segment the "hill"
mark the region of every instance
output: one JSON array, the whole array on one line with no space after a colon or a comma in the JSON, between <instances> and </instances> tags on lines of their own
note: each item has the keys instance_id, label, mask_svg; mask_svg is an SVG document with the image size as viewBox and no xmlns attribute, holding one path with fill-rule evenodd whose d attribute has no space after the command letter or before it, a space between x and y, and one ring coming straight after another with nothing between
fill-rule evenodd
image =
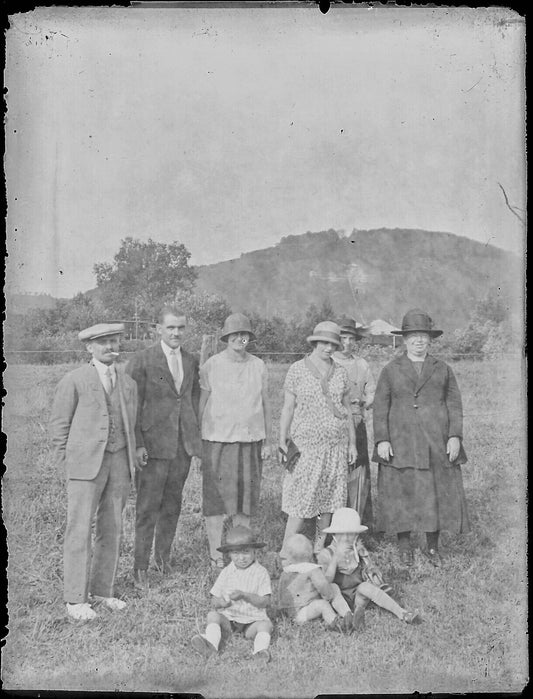
<instances>
[{"instance_id":1,"label":"hill","mask_svg":"<svg viewBox=\"0 0 533 699\"><path fill-rule=\"evenodd\" d=\"M235 311L255 311L268 317L274 316L293 317L302 314L312 302L317 305L328 299L338 315L347 313L367 322L375 318L383 318L398 326L406 309L417 306L427 309L438 325L448 330L465 325L475 304L491 290L500 290L514 311L519 308L523 282L521 261L517 256L498 248L448 233L397 229L355 230L349 235L331 230L285 237L276 246L243 254L237 259L198 267L198 288L224 297Z\"/></svg>"},{"instance_id":2,"label":"hill","mask_svg":"<svg viewBox=\"0 0 533 699\"><path fill-rule=\"evenodd\" d=\"M6 306L9 313L17 315L23 315L32 309L43 309L48 310L54 308L59 299L53 297L49 294L43 293L6 293Z\"/></svg>"}]
</instances>

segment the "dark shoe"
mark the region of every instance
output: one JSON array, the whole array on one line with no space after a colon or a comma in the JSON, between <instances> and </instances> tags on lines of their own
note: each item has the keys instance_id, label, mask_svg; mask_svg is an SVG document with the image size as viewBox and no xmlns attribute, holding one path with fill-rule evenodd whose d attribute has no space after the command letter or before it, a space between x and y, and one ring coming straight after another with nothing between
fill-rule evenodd
<instances>
[{"instance_id":1,"label":"dark shoe","mask_svg":"<svg viewBox=\"0 0 533 699\"><path fill-rule=\"evenodd\" d=\"M134 578L134 586L136 589L141 590L145 592L148 591L149 587L147 570L138 569L134 569L133 580Z\"/></svg>"},{"instance_id":2,"label":"dark shoe","mask_svg":"<svg viewBox=\"0 0 533 699\"><path fill-rule=\"evenodd\" d=\"M414 562L414 555L412 550L410 549L404 551L400 551L400 560L401 564L406 566L409 567L413 566Z\"/></svg>"},{"instance_id":3,"label":"dark shoe","mask_svg":"<svg viewBox=\"0 0 533 699\"><path fill-rule=\"evenodd\" d=\"M205 658L208 658L214 655L218 652L214 645L210 643L207 639L202 636L198 634L194 636L191 640L191 644L195 651L196 651Z\"/></svg>"},{"instance_id":4,"label":"dark shoe","mask_svg":"<svg viewBox=\"0 0 533 699\"><path fill-rule=\"evenodd\" d=\"M271 661L271 655L269 649L263 649L255 653L253 653L252 657L254 661L260 664L265 664Z\"/></svg>"},{"instance_id":5,"label":"dark shoe","mask_svg":"<svg viewBox=\"0 0 533 699\"><path fill-rule=\"evenodd\" d=\"M343 632L348 634L352 632L353 628L353 615L349 610L344 616L341 623L342 629Z\"/></svg>"},{"instance_id":6,"label":"dark shoe","mask_svg":"<svg viewBox=\"0 0 533 699\"><path fill-rule=\"evenodd\" d=\"M432 565L439 568L442 564L442 558L438 550L439 549L432 548L430 549L423 549L423 554Z\"/></svg>"},{"instance_id":7,"label":"dark shoe","mask_svg":"<svg viewBox=\"0 0 533 699\"><path fill-rule=\"evenodd\" d=\"M364 617L365 611L363 607L356 607L353 613L352 624L352 629L357 632L364 630L365 622Z\"/></svg>"},{"instance_id":8,"label":"dark shoe","mask_svg":"<svg viewBox=\"0 0 533 699\"><path fill-rule=\"evenodd\" d=\"M412 612L408 611L405 611L401 620L408 624L419 623L421 621L419 612L416 610Z\"/></svg>"},{"instance_id":9,"label":"dark shoe","mask_svg":"<svg viewBox=\"0 0 533 699\"><path fill-rule=\"evenodd\" d=\"M343 628L341 619L337 616L332 622L326 625L326 629L329 631L333 631L341 633L343 632Z\"/></svg>"}]
</instances>

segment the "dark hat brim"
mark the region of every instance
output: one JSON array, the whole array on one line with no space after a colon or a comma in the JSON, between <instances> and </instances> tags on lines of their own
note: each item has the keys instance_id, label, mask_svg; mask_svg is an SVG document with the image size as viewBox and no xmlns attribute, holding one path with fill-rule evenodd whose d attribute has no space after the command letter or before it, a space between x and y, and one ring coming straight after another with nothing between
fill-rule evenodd
<instances>
[{"instance_id":1,"label":"dark hat brim","mask_svg":"<svg viewBox=\"0 0 533 699\"><path fill-rule=\"evenodd\" d=\"M262 548L266 546L266 543L262 542L249 542L251 543L233 544L224 544L217 548L217 551L224 553L228 552L241 550L249 548Z\"/></svg>"},{"instance_id":2,"label":"dark hat brim","mask_svg":"<svg viewBox=\"0 0 533 699\"><path fill-rule=\"evenodd\" d=\"M428 334L430 337L435 338L443 334L443 330L430 330L423 328L413 328L406 330L391 330L391 334L403 336L414 332L422 332Z\"/></svg>"},{"instance_id":3,"label":"dark hat brim","mask_svg":"<svg viewBox=\"0 0 533 699\"><path fill-rule=\"evenodd\" d=\"M232 330L232 331L220 336L219 340L225 343L226 343L227 339L230 335L242 332L246 332L250 337L250 342L257 340L255 335L252 331L244 329L239 329L241 330Z\"/></svg>"}]
</instances>

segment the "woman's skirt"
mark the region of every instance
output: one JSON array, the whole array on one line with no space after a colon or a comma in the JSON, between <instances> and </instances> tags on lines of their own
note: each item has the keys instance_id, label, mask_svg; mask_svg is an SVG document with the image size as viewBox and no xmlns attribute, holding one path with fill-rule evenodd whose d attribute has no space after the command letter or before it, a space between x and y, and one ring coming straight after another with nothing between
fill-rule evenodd
<instances>
[{"instance_id":1,"label":"woman's skirt","mask_svg":"<svg viewBox=\"0 0 533 699\"><path fill-rule=\"evenodd\" d=\"M250 516L255 513L259 501L262 470L261 449L261 441L249 443L225 443L208 441L204 440L202 456L203 512L204 516L243 514Z\"/></svg>"},{"instance_id":2,"label":"woman's skirt","mask_svg":"<svg viewBox=\"0 0 533 699\"><path fill-rule=\"evenodd\" d=\"M410 531L431 532L445 530L454 533L467 533L470 528L460 466L452 466L446 467L440 464L432 464L430 469L398 468L381 464L378 468L376 530L391 533Z\"/></svg>"}]
</instances>

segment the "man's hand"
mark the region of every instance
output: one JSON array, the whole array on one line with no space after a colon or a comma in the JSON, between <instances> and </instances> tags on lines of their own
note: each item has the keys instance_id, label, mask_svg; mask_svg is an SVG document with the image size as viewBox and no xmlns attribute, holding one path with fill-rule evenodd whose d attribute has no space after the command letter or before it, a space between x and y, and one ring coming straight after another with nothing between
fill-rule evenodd
<instances>
[{"instance_id":1,"label":"man's hand","mask_svg":"<svg viewBox=\"0 0 533 699\"><path fill-rule=\"evenodd\" d=\"M144 447L136 448L137 467L136 465L137 470L141 471L146 464L148 459L148 455L146 450Z\"/></svg>"},{"instance_id":2,"label":"man's hand","mask_svg":"<svg viewBox=\"0 0 533 699\"><path fill-rule=\"evenodd\" d=\"M348 453L348 463L353 465L356 461L357 457L357 451L356 446L354 443L350 443L352 444L349 444Z\"/></svg>"},{"instance_id":3,"label":"man's hand","mask_svg":"<svg viewBox=\"0 0 533 699\"><path fill-rule=\"evenodd\" d=\"M460 448L460 439L457 437L449 437L447 444L446 452L448 455L449 460L452 464L456 460L459 454Z\"/></svg>"},{"instance_id":4,"label":"man's hand","mask_svg":"<svg viewBox=\"0 0 533 699\"><path fill-rule=\"evenodd\" d=\"M380 458L384 461L389 461L393 454L393 452L390 441L380 441L377 446L377 451Z\"/></svg>"}]
</instances>

